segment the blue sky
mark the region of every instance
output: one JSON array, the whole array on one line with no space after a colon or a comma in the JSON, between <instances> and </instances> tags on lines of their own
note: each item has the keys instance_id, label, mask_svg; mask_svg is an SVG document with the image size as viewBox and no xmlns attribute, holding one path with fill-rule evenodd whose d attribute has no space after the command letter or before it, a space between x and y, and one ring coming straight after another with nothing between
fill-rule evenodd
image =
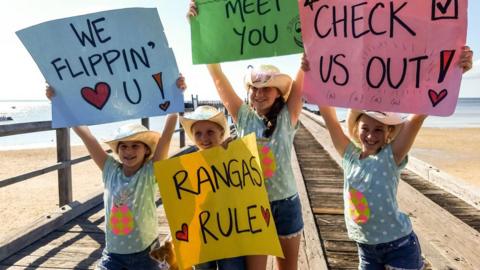
<instances>
[{"instance_id":1,"label":"blue sky","mask_svg":"<svg viewBox=\"0 0 480 270\"><path fill-rule=\"evenodd\" d=\"M2 21L0 25L0 58L2 62L0 69L2 76L2 87L0 94L0 100L44 100L44 79L34 62L15 34L16 31L41 22L61 18L112 9L131 7L157 7L169 42L174 51L180 71L185 75L189 88L186 93L187 100L191 94L198 94L201 99L219 99L204 65L191 65L190 30L185 16L189 0L49 0L34 1L30 0L15 0L3 5L0 14ZM463 77L460 97L480 97L480 16L478 16L480 9L480 0L471 0L469 4L469 24L467 38L467 43L476 53L474 57L474 68ZM256 65L262 63L270 63L276 65L284 72L294 75L299 66L300 55L292 55L272 58L242 61L222 64L222 67L240 96L247 97L242 85L243 74L248 64Z\"/></svg>"}]
</instances>

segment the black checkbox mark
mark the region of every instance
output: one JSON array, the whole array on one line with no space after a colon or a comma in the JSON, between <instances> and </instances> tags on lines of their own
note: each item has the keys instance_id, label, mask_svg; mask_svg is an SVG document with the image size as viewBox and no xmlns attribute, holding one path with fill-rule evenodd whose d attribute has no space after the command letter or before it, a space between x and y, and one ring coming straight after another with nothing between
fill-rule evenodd
<instances>
[{"instance_id":1,"label":"black checkbox mark","mask_svg":"<svg viewBox=\"0 0 480 270\"><path fill-rule=\"evenodd\" d=\"M437 2L436 5L436 6L438 9L442 14L446 14L449 6L450 6L450 5L452 1L453 0L447 0L445 4L443 5L442 6L441 2Z\"/></svg>"}]
</instances>

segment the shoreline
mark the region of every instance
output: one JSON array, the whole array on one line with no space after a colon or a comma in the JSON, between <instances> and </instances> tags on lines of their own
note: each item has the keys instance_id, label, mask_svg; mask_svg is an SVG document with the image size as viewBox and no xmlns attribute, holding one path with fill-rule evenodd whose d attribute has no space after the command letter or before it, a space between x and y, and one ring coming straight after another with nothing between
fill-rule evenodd
<instances>
[{"instance_id":1,"label":"shoreline","mask_svg":"<svg viewBox=\"0 0 480 270\"><path fill-rule=\"evenodd\" d=\"M413 146L410 155L430 164L451 175L473 185L480 187L480 165L480 152L472 150L480 148L480 128L425 128L421 129ZM58 193L57 172L55 171L23 181L0 189L0 196L2 203L0 207L0 219L5 221L4 226L0 227L0 241L14 229L30 223L48 211L58 206ZM30 149L6 150L0 150L0 163L5 165L0 168L0 180L23 174L56 164L56 147ZM101 173L92 160L72 165L72 189L74 201L103 189L103 184L101 178ZM72 159L88 155L84 145L72 146L71 153ZM179 148L179 139L173 139L170 149L170 155ZM189 141L187 137L187 146Z\"/></svg>"},{"instance_id":2,"label":"shoreline","mask_svg":"<svg viewBox=\"0 0 480 270\"><path fill-rule=\"evenodd\" d=\"M480 188L480 179L478 176L480 173L480 152L472 150L480 148L480 128L422 128L419 133L409 154L423 161L432 165L445 172L466 182L474 185Z\"/></svg>"},{"instance_id":3,"label":"shoreline","mask_svg":"<svg viewBox=\"0 0 480 270\"><path fill-rule=\"evenodd\" d=\"M4 242L11 232L33 222L40 217L58 206L59 195L58 194L58 182L57 171L54 171L35 177L4 187L0 188L0 220L4 221L3 226L0 227L0 242ZM56 147L43 148L16 150L8 150L0 151L0 164L5 165L0 167L0 181L5 179L44 168L56 164ZM91 159L72 166L72 199L73 201L82 199L89 195L103 190L103 183L101 179L101 172ZM71 147L71 157L73 159L89 155L84 145ZM169 155L179 149L179 140L172 140ZM109 149L103 143L104 149Z\"/></svg>"}]
</instances>

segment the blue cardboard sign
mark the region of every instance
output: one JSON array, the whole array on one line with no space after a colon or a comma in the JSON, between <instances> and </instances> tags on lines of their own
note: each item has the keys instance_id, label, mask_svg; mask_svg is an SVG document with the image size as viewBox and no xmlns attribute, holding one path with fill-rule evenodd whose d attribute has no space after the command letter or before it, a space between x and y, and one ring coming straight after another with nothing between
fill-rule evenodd
<instances>
[{"instance_id":1,"label":"blue cardboard sign","mask_svg":"<svg viewBox=\"0 0 480 270\"><path fill-rule=\"evenodd\" d=\"M183 94L176 88L176 80L179 74L173 51L169 46L156 8L128 8L100 12L45 22L16 32L18 36L33 58L47 81L55 90L55 96L52 101L52 124L53 128L97 124L153 116L182 111L184 107Z\"/></svg>"}]
</instances>

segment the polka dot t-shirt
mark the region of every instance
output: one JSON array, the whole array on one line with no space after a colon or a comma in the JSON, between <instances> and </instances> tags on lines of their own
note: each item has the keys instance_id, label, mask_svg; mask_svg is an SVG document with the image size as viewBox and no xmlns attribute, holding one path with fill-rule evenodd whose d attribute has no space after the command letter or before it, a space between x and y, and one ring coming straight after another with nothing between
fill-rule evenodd
<instances>
[{"instance_id":1,"label":"polka dot t-shirt","mask_svg":"<svg viewBox=\"0 0 480 270\"><path fill-rule=\"evenodd\" d=\"M153 171L153 165L152 161L148 161L133 175L129 177L124 175L121 164L112 157L110 155L104 165L103 174L103 179L105 188L104 195L106 234L106 250L111 253L124 254L136 253L146 249L158 236L157 223L157 217L155 201L156 183Z\"/></svg>"},{"instance_id":2,"label":"polka dot t-shirt","mask_svg":"<svg viewBox=\"0 0 480 270\"><path fill-rule=\"evenodd\" d=\"M242 137L253 132L255 133L259 144L259 151L266 159L261 168L273 170L267 171L265 183L268 193L269 200L274 201L284 199L292 196L297 193L296 183L293 174L291 163L291 151L293 144L294 135L298 127L292 126L289 112L286 104L278 115L276 128L270 138L263 138L263 133L265 129L265 125L261 117L252 109L247 104L243 104L239 110L236 126L239 136ZM269 152L273 153L270 156Z\"/></svg>"},{"instance_id":3,"label":"polka dot t-shirt","mask_svg":"<svg viewBox=\"0 0 480 270\"><path fill-rule=\"evenodd\" d=\"M345 212L345 219L349 237L356 242L367 244L375 244L386 243L398 239L411 233L412 229L411 221L407 215L399 211L396 197L400 174L400 172L405 166L407 162L407 158L397 167L390 144L386 145L377 155L371 155L363 159L359 159L361 150L357 148L351 143L347 148L343 158L344 178L344 192L343 192Z\"/></svg>"}]
</instances>

